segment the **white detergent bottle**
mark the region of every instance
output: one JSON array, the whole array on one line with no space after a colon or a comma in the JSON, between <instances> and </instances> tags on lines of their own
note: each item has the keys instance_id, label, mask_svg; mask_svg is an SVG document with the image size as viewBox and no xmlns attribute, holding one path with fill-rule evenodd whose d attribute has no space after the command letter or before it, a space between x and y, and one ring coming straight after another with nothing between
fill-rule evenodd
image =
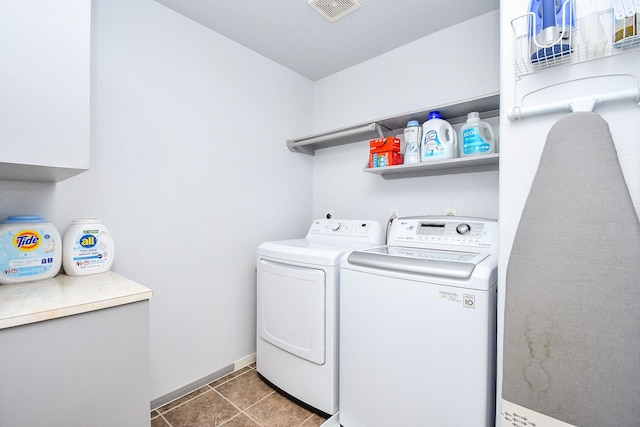
<instances>
[{"instance_id":1,"label":"white detergent bottle","mask_svg":"<svg viewBox=\"0 0 640 427\"><path fill-rule=\"evenodd\" d=\"M467 122L462 126L461 130L462 142L460 146L460 157L466 157L470 156L495 153L495 135L491 126L486 122L480 120L478 112L472 112L468 114Z\"/></svg>"},{"instance_id":2,"label":"white detergent bottle","mask_svg":"<svg viewBox=\"0 0 640 427\"><path fill-rule=\"evenodd\" d=\"M405 151L404 154L404 164L416 164L420 162L420 152L421 130L419 122L416 120L412 120L407 123L407 126L404 130Z\"/></svg>"},{"instance_id":3,"label":"white detergent bottle","mask_svg":"<svg viewBox=\"0 0 640 427\"><path fill-rule=\"evenodd\" d=\"M457 157L457 136L451 125L446 121L442 119L439 111L434 111L430 113L427 121L423 123L423 130L421 146L421 161L425 162L437 160L449 159Z\"/></svg>"}]
</instances>

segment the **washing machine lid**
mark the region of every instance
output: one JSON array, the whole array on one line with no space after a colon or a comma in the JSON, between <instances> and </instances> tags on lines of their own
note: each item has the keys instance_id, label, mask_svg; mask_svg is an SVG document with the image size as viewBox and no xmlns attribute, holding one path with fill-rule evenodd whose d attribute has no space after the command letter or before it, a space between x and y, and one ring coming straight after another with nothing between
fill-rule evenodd
<instances>
[{"instance_id":1,"label":"washing machine lid","mask_svg":"<svg viewBox=\"0 0 640 427\"><path fill-rule=\"evenodd\" d=\"M456 279L469 279L477 265L491 255L485 252L467 252L395 246L387 246L362 251L354 251L347 256L347 262L351 265L368 267L379 269L403 272L428 276L438 276Z\"/></svg>"},{"instance_id":2,"label":"washing machine lid","mask_svg":"<svg viewBox=\"0 0 640 427\"><path fill-rule=\"evenodd\" d=\"M347 251L369 248L373 246L369 244L357 243L353 243L348 246L335 245L306 239L299 239L265 242L258 247L257 252L259 258L265 257L282 261L283 262L296 262L324 266L338 266L341 258Z\"/></svg>"}]
</instances>

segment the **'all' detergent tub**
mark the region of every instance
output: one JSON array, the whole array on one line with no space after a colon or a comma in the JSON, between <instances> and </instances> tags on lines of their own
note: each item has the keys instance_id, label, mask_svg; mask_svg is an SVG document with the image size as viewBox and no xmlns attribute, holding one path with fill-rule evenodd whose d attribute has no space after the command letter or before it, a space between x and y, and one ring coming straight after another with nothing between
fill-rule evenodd
<instances>
[{"instance_id":1,"label":"'all' detergent tub","mask_svg":"<svg viewBox=\"0 0 640 427\"><path fill-rule=\"evenodd\" d=\"M63 266L66 274L72 276L77 276L93 274L105 272L110 270L114 261L115 251L114 243L111 234L103 223L101 219L97 218L83 218L74 220L66 231L63 238Z\"/></svg>"},{"instance_id":2,"label":"'all' detergent tub","mask_svg":"<svg viewBox=\"0 0 640 427\"><path fill-rule=\"evenodd\" d=\"M56 228L45 219L39 216L10 216L0 223L0 284L8 284L40 280L54 277L59 273L62 261L61 237Z\"/></svg>"}]
</instances>

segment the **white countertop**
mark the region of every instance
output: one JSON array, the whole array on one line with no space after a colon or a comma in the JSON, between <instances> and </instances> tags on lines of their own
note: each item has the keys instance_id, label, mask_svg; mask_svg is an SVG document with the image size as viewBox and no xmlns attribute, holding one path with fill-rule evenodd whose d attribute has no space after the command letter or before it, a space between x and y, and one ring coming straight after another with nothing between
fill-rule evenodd
<instances>
[{"instance_id":1,"label":"white countertop","mask_svg":"<svg viewBox=\"0 0 640 427\"><path fill-rule=\"evenodd\" d=\"M68 316L150 299L153 291L112 271L103 273L80 276L69 276L61 274L53 278L39 281L11 284L0 284L0 329Z\"/></svg>"}]
</instances>

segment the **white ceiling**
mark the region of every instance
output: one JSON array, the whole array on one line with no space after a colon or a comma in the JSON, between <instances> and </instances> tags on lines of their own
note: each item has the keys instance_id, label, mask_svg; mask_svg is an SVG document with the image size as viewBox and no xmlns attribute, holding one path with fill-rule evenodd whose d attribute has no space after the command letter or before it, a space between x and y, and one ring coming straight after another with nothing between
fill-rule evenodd
<instances>
[{"instance_id":1,"label":"white ceiling","mask_svg":"<svg viewBox=\"0 0 640 427\"><path fill-rule=\"evenodd\" d=\"M307 0L156 0L156 1L250 49L313 80L317 80L377 56L432 33L499 8L499 0L359 0L361 7L332 24L307 4ZM400 67L404 64L394 64Z\"/></svg>"}]
</instances>

